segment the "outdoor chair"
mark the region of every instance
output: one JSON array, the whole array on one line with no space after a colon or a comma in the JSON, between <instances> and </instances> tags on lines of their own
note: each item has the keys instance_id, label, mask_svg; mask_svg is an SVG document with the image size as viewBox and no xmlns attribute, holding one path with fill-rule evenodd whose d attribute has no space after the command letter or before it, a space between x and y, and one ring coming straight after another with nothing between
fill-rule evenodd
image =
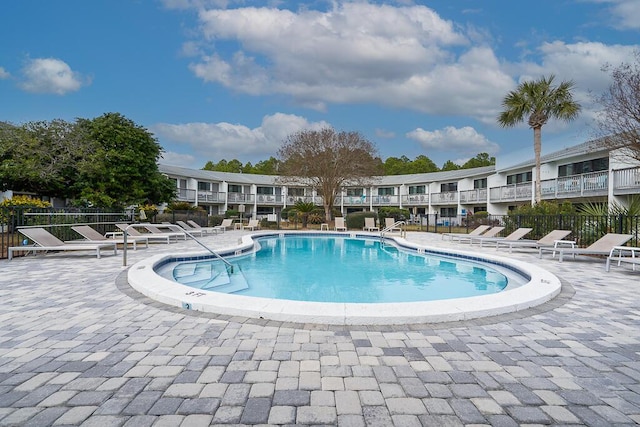
<instances>
[{"instance_id":1,"label":"outdoor chair","mask_svg":"<svg viewBox=\"0 0 640 427\"><path fill-rule=\"evenodd\" d=\"M70 228L87 240L78 241L77 244L84 243L91 243L96 242L100 243L105 242L112 242L118 244L124 244L124 237L117 237L109 238L104 236L88 225L77 225ZM137 250L137 243L145 243L146 247L148 247L148 239L145 237L131 237L127 239L127 244L131 244L134 250Z\"/></svg>"},{"instance_id":2,"label":"outdoor chair","mask_svg":"<svg viewBox=\"0 0 640 427\"><path fill-rule=\"evenodd\" d=\"M454 238L452 236L452 240L457 240L462 243L467 243L465 242L471 243L474 238L478 237L493 238L497 237L498 234L503 231L505 227L499 226L497 227L493 227L486 231L482 235L478 236L469 234L465 235L459 235Z\"/></svg>"},{"instance_id":3,"label":"outdoor chair","mask_svg":"<svg viewBox=\"0 0 640 427\"><path fill-rule=\"evenodd\" d=\"M538 249L541 247L550 247L554 246L555 242L562 240L572 232L569 230L562 230L558 229L550 232L538 240L528 240L524 239L512 241L508 241L500 240L496 241L496 249L503 247L509 247L509 253L511 253L513 248L531 248Z\"/></svg>"},{"instance_id":4,"label":"outdoor chair","mask_svg":"<svg viewBox=\"0 0 640 427\"><path fill-rule=\"evenodd\" d=\"M508 235L504 237L492 237L478 236L470 238L470 244L474 244L475 242L479 242L481 247L483 247L483 244L487 242L508 241L517 241L521 239L533 230L532 228L518 228Z\"/></svg>"},{"instance_id":5,"label":"outdoor chair","mask_svg":"<svg viewBox=\"0 0 640 427\"><path fill-rule=\"evenodd\" d=\"M562 262L565 254L571 254L575 258L576 255L599 255L606 256L610 255L612 249L617 246L622 246L634 236L630 234L622 234L608 233L586 248L568 247L539 247L539 256L541 259L544 252L552 252L554 257L557 251L559 254L558 262Z\"/></svg>"},{"instance_id":6,"label":"outdoor chair","mask_svg":"<svg viewBox=\"0 0 640 427\"><path fill-rule=\"evenodd\" d=\"M206 235L207 231L203 229L200 228L200 229L192 227L183 221L179 220L176 220L176 225L186 232L192 235L202 237L205 233Z\"/></svg>"},{"instance_id":7,"label":"outdoor chair","mask_svg":"<svg viewBox=\"0 0 640 427\"><path fill-rule=\"evenodd\" d=\"M128 234L128 237L133 236L134 238L143 237L147 238L149 242L156 241L163 241L167 243L167 244L171 243L171 236L167 235L161 235L150 233L142 233L135 228L135 226L132 227L125 223L126 224L115 224L119 229Z\"/></svg>"},{"instance_id":8,"label":"outdoor chair","mask_svg":"<svg viewBox=\"0 0 640 427\"><path fill-rule=\"evenodd\" d=\"M101 250L105 249L109 250L113 249L115 256L117 253L117 245L115 242L85 243L76 243L64 242L43 228L25 228L18 231L33 242L33 246L28 245L8 248L8 259L11 260L14 252L33 252L42 251L46 252L53 251L96 251L97 258L101 258Z\"/></svg>"},{"instance_id":9,"label":"outdoor chair","mask_svg":"<svg viewBox=\"0 0 640 427\"><path fill-rule=\"evenodd\" d=\"M364 220L365 220L365 224L363 230L366 231L379 231L379 226L378 228L375 224L375 218L369 217L365 217Z\"/></svg>"},{"instance_id":10,"label":"outdoor chair","mask_svg":"<svg viewBox=\"0 0 640 427\"><path fill-rule=\"evenodd\" d=\"M386 218L385 219L385 226L384 230L391 232L398 231L402 231L402 229L398 226L396 226L396 222L395 218L392 218L388 217Z\"/></svg>"},{"instance_id":11,"label":"outdoor chair","mask_svg":"<svg viewBox=\"0 0 640 427\"><path fill-rule=\"evenodd\" d=\"M344 217L336 217L335 220L335 231L347 231L347 226L346 228Z\"/></svg>"},{"instance_id":12,"label":"outdoor chair","mask_svg":"<svg viewBox=\"0 0 640 427\"><path fill-rule=\"evenodd\" d=\"M492 227L488 225L480 225L468 233L442 233L442 241L445 237L449 237L451 241L461 238L465 238L471 236L476 236L481 235Z\"/></svg>"}]
</instances>

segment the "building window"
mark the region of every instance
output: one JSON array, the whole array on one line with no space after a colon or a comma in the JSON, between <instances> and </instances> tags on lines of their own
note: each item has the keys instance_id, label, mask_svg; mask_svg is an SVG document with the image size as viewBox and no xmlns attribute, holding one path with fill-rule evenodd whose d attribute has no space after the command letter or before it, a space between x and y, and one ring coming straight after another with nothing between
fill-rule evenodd
<instances>
[{"instance_id":1,"label":"building window","mask_svg":"<svg viewBox=\"0 0 640 427\"><path fill-rule=\"evenodd\" d=\"M364 192L363 188L347 188L346 191L346 196L351 197L361 197L364 193Z\"/></svg>"},{"instance_id":2,"label":"building window","mask_svg":"<svg viewBox=\"0 0 640 427\"><path fill-rule=\"evenodd\" d=\"M483 178L481 179L475 179L474 182L474 189L486 189L487 187L487 178Z\"/></svg>"},{"instance_id":3,"label":"building window","mask_svg":"<svg viewBox=\"0 0 640 427\"><path fill-rule=\"evenodd\" d=\"M236 185L230 184L228 187L228 191L231 193L242 193L242 186L240 185Z\"/></svg>"},{"instance_id":4,"label":"building window","mask_svg":"<svg viewBox=\"0 0 640 427\"><path fill-rule=\"evenodd\" d=\"M509 175L507 177L507 185L523 183L532 182L532 172L530 171L528 172L524 172L519 174Z\"/></svg>"},{"instance_id":5,"label":"building window","mask_svg":"<svg viewBox=\"0 0 640 427\"><path fill-rule=\"evenodd\" d=\"M418 186L409 186L409 193L410 195L421 194L426 194L426 187L425 185L422 185Z\"/></svg>"},{"instance_id":6,"label":"building window","mask_svg":"<svg viewBox=\"0 0 640 427\"><path fill-rule=\"evenodd\" d=\"M450 183L445 183L441 184L440 189L441 187L441 192L453 192L457 191L458 187L458 183L456 182L452 182Z\"/></svg>"},{"instance_id":7,"label":"building window","mask_svg":"<svg viewBox=\"0 0 640 427\"><path fill-rule=\"evenodd\" d=\"M455 217L457 213L457 208L452 207L448 207L446 208L441 208L440 211L440 216L443 217Z\"/></svg>"},{"instance_id":8,"label":"building window","mask_svg":"<svg viewBox=\"0 0 640 427\"><path fill-rule=\"evenodd\" d=\"M304 197L305 195L305 189L303 188L288 188L288 195L294 197Z\"/></svg>"},{"instance_id":9,"label":"building window","mask_svg":"<svg viewBox=\"0 0 640 427\"><path fill-rule=\"evenodd\" d=\"M383 196L394 195L394 187L379 187L378 190L378 194L379 196Z\"/></svg>"},{"instance_id":10,"label":"building window","mask_svg":"<svg viewBox=\"0 0 640 427\"><path fill-rule=\"evenodd\" d=\"M264 187L258 186L256 190L258 195L273 195L274 193L274 188L272 187Z\"/></svg>"},{"instance_id":11,"label":"building window","mask_svg":"<svg viewBox=\"0 0 640 427\"><path fill-rule=\"evenodd\" d=\"M210 191L210 183L208 182L204 182L198 181L197 185L198 189L198 191Z\"/></svg>"},{"instance_id":12,"label":"building window","mask_svg":"<svg viewBox=\"0 0 640 427\"><path fill-rule=\"evenodd\" d=\"M562 177L600 171L605 171L609 169L609 158L600 158L591 160L562 165L558 169L558 176Z\"/></svg>"}]
</instances>

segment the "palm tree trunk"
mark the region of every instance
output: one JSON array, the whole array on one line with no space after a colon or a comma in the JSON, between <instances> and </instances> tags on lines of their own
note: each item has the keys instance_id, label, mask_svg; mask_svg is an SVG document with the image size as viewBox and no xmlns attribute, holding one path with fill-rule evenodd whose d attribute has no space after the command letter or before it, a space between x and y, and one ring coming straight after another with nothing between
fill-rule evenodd
<instances>
[{"instance_id":1,"label":"palm tree trunk","mask_svg":"<svg viewBox=\"0 0 640 427\"><path fill-rule=\"evenodd\" d=\"M535 167L535 204L539 204L541 200L541 141L541 126L533 127L534 133L534 145Z\"/></svg>"}]
</instances>

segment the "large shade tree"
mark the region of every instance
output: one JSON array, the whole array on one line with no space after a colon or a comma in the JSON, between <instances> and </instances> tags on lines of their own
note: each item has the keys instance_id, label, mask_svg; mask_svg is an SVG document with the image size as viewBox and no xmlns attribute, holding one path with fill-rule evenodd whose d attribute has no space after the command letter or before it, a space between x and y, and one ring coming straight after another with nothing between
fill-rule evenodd
<instances>
[{"instance_id":1,"label":"large shade tree","mask_svg":"<svg viewBox=\"0 0 640 427\"><path fill-rule=\"evenodd\" d=\"M536 178L535 183L535 203L541 203L541 183L540 179L541 159L541 128L551 119L558 119L564 121L574 120L579 114L581 107L573 98L574 83L570 81L564 81L554 87L554 75L547 77L542 77L538 80L522 82L515 90L508 93L502 102L503 110L498 117L498 123L503 127L513 127L527 119L528 126L534 130L534 149Z\"/></svg>"},{"instance_id":2,"label":"large shade tree","mask_svg":"<svg viewBox=\"0 0 640 427\"><path fill-rule=\"evenodd\" d=\"M288 136L278 151L278 155L280 162L280 179L286 182L294 182L313 187L323 199L323 204L326 220L330 221L335 198L344 186L364 186L371 182L374 176L382 174L382 163L378 156L376 146L357 132L337 132L331 128L325 128L320 130L304 130Z\"/></svg>"},{"instance_id":3,"label":"large shade tree","mask_svg":"<svg viewBox=\"0 0 640 427\"><path fill-rule=\"evenodd\" d=\"M640 162L640 50L634 52L635 61L630 63L623 63L617 66L607 65L603 70L610 73L613 81L606 92L596 98L596 101L602 108L597 117L597 128L599 136L603 137L602 141L610 148L626 148L623 153Z\"/></svg>"}]
</instances>

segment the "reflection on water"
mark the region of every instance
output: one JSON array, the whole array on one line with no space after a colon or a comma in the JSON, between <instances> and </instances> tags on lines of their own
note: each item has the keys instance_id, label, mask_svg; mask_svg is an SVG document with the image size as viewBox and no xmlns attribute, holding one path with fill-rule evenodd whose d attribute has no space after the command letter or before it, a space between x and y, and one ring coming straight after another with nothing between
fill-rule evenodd
<instances>
[{"instance_id":1,"label":"reflection on water","mask_svg":"<svg viewBox=\"0 0 640 427\"><path fill-rule=\"evenodd\" d=\"M374 240L351 239L347 237L307 236L290 236L283 238L272 237L259 239L260 251L232 260L249 284L249 288L236 294L294 300L329 302L403 302L445 299L487 294L501 291L507 284L507 278L498 272L472 262L406 252Z\"/></svg>"}]
</instances>

